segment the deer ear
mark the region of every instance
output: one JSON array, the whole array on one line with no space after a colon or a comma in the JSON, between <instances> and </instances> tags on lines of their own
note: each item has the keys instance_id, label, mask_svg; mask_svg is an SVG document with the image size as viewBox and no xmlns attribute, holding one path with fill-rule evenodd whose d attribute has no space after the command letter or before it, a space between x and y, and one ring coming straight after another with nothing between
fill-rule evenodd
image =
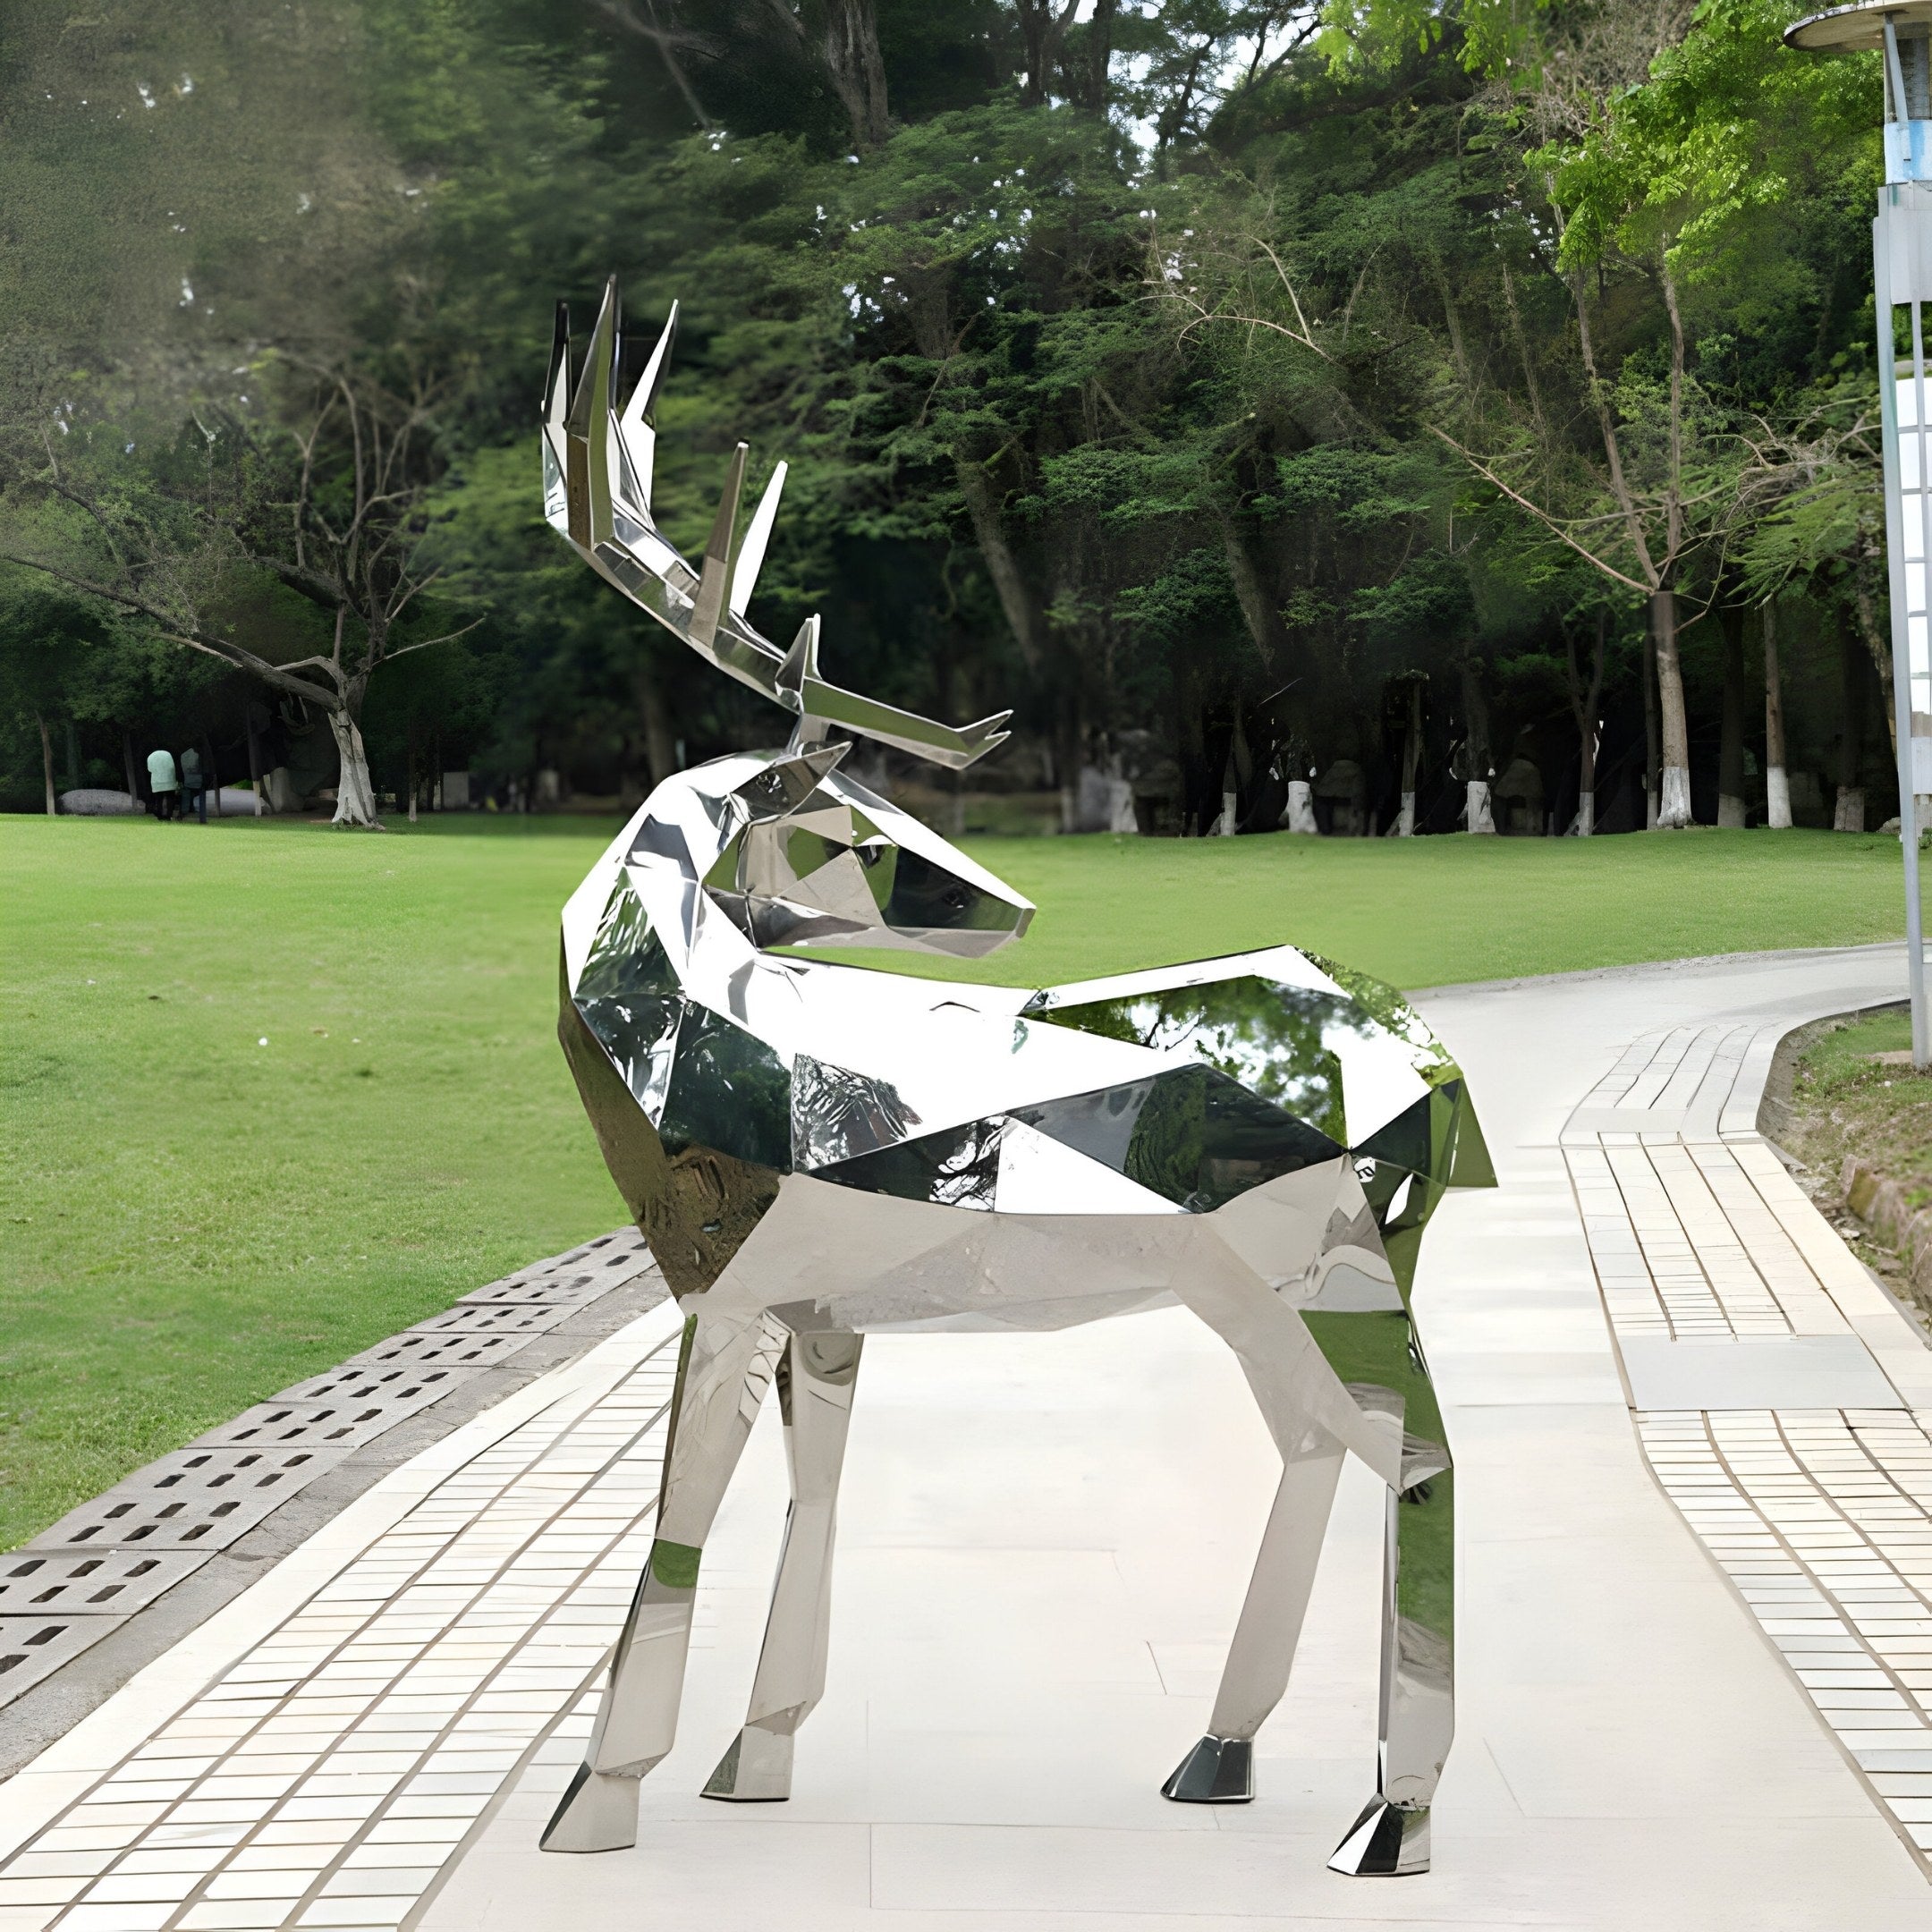
<instances>
[{"instance_id":1,"label":"deer ear","mask_svg":"<svg viewBox=\"0 0 1932 1932\"><path fill-rule=\"evenodd\" d=\"M559 301L556 305L552 352L543 399L545 419L552 427L561 428L570 400L570 326L568 304Z\"/></svg>"},{"instance_id":2,"label":"deer ear","mask_svg":"<svg viewBox=\"0 0 1932 1932\"><path fill-rule=\"evenodd\" d=\"M737 788L733 795L744 801L754 820L776 818L803 806L822 782L842 761L851 750L850 741L837 741L775 758L749 781Z\"/></svg>"}]
</instances>

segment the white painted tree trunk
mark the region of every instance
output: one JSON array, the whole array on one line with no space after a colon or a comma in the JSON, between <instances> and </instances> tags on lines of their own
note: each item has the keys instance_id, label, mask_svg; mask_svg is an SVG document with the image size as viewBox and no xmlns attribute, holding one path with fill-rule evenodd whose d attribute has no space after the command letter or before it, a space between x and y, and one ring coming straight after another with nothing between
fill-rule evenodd
<instances>
[{"instance_id":1,"label":"white painted tree trunk","mask_svg":"<svg viewBox=\"0 0 1932 1932\"><path fill-rule=\"evenodd\" d=\"M1781 679L1774 606L1767 602L1762 610L1766 690L1767 790L1767 825L1772 829L1791 829L1792 824L1789 783L1786 767Z\"/></svg>"},{"instance_id":2,"label":"white painted tree trunk","mask_svg":"<svg viewBox=\"0 0 1932 1932\"><path fill-rule=\"evenodd\" d=\"M366 751L357 722L343 708L329 711L328 719L341 760L334 824L361 828L379 828Z\"/></svg>"},{"instance_id":3,"label":"white painted tree trunk","mask_svg":"<svg viewBox=\"0 0 1932 1932\"><path fill-rule=\"evenodd\" d=\"M1863 788L1841 785L1837 790L1835 808L1834 830L1837 832L1863 833L1865 829L1866 795Z\"/></svg>"},{"instance_id":4,"label":"white painted tree trunk","mask_svg":"<svg viewBox=\"0 0 1932 1932\"><path fill-rule=\"evenodd\" d=\"M1575 828L1577 837L1588 837L1594 835L1596 799L1593 790L1580 792Z\"/></svg>"},{"instance_id":5,"label":"white painted tree trunk","mask_svg":"<svg viewBox=\"0 0 1932 1932\"><path fill-rule=\"evenodd\" d=\"M1747 805L1743 798L1730 794L1720 794L1717 822L1720 828L1743 828L1747 821Z\"/></svg>"},{"instance_id":6,"label":"white painted tree trunk","mask_svg":"<svg viewBox=\"0 0 1932 1932\"><path fill-rule=\"evenodd\" d=\"M1412 790L1401 793L1401 806L1394 834L1398 837L1410 837L1415 835L1414 829L1416 794Z\"/></svg>"},{"instance_id":7,"label":"white painted tree trunk","mask_svg":"<svg viewBox=\"0 0 1932 1932\"><path fill-rule=\"evenodd\" d=\"M1238 801L1236 792L1229 791L1223 793L1223 809L1218 823L1218 829L1221 835L1226 836L1233 836L1237 829L1238 813Z\"/></svg>"},{"instance_id":8,"label":"white painted tree trunk","mask_svg":"<svg viewBox=\"0 0 1932 1932\"><path fill-rule=\"evenodd\" d=\"M1661 589L1649 598L1651 626L1657 647L1657 673L1661 750L1661 779L1657 823L1657 829L1681 829L1692 825L1686 708L1678 645L1675 593Z\"/></svg>"},{"instance_id":9,"label":"white painted tree trunk","mask_svg":"<svg viewBox=\"0 0 1932 1932\"><path fill-rule=\"evenodd\" d=\"M1472 780L1467 782L1465 818L1466 828L1470 835L1495 835L1496 829L1493 818L1490 799L1490 788L1487 781Z\"/></svg>"},{"instance_id":10,"label":"white painted tree trunk","mask_svg":"<svg viewBox=\"0 0 1932 1932\"><path fill-rule=\"evenodd\" d=\"M1661 771L1661 789L1656 823L1656 829L1674 829L1689 827L1692 823L1689 770L1686 766L1665 764Z\"/></svg>"},{"instance_id":11,"label":"white painted tree trunk","mask_svg":"<svg viewBox=\"0 0 1932 1932\"><path fill-rule=\"evenodd\" d=\"M1313 812L1311 786L1307 780L1293 780L1289 783L1285 828L1289 833L1318 836L1319 827Z\"/></svg>"}]
</instances>

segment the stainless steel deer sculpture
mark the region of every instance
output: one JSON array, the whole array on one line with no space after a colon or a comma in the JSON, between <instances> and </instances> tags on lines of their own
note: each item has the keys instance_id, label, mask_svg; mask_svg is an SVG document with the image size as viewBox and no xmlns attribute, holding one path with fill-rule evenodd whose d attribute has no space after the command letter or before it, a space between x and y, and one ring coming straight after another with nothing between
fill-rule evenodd
<instances>
[{"instance_id":1,"label":"stainless steel deer sculpture","mask_svg":"<svg viewBox=\"0 0 1932 1932\"><path fill-rule=\"evenodd\" d=\"M748 1718L705 1789L719 1800L786 1798L796 1730L823 1691L835 1497L864 1334L878 1330L1048 1329L1181 1302L1233 1349L1284 1464L1208 1728L1163 1789L1179 1802L1250 1799L1252 1739L1284 1690L1343 1458L1352 1450L1388 1485L1377 1791L1330 1862L1348 1874L1426 1870L1428 1809L1452 1736L1453 1479L1437 1409L1407 1307L1423 1224L1447 1185L1494 1183L1461 1075L1413 1013L1387 988L1290 946L1035 992L883 975L774 950L809 939L979 956L1024 931L1031 905L917 821L843 775L838 727L961 769L1002 741L1004 713L956 731L836 688L819 675L816 616L782 652L745 619L784 474L780 465L741 539L741 444L702 561L693 569L653 525L651 406L671 349L670 323L627 402L615 396L619 324L613 282L573 386L567 318L560 312L543 426L547 519L597 572L710 661L794 715L789 748L721 758L660 784L564 910L560 1035L609 1167L687 1318L652 1552L614 1655L588 1755L544 1835L547 1850L588 1852L635 1843L640 1779L672 1748L703 1546L766 1388L777 1384L793 1497Z\"/></svg>"}]
</instances>

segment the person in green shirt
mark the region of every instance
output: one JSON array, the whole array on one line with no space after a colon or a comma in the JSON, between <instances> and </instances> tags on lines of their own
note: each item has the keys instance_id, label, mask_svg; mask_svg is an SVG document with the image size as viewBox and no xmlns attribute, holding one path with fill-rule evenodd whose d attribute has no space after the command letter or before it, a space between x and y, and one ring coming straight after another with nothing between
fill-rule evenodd
<instances>
[{"instance_id":1,"label":"person in green shirt","mask_svg":"<svg viewBox=\"0 0 1932 1932\"><path fill-rule=\"evenodd\" d=\"M158 821L165 822L175 816L178 796L179 784L174 755L166 749L157 749L148 754L147 761L155 814Z\"/></svg>"}]
</instances>

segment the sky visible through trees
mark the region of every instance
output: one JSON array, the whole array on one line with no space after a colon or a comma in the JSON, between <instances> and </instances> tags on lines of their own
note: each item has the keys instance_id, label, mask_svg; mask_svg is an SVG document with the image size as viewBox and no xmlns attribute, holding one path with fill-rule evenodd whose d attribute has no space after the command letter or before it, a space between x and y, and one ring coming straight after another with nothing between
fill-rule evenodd
<instances>
[{"instance_id":1,"label":"sky visible through trees","mask_svg":"<svg viewBox=\"0 0 1932 1932\"><path fill-rule=\"evenodd\" d=\"M535 420L556 299L586 332L606 275L621 277L632 375L678 298L677 356L657 407L659 517L690 554L702 545L735 441L792 473L752 615L775 638L821 611L827 674L906 708L962 721L1011 704L1017 735L969 785L1080 807L1082 770L1127 780L1141 830L1271 829L1305 778L1324 830L1456 829L1470 779L1490 782L1500 829L1761 822L1784 790L1800 823L1875 826L1895 809L1868 234L1880 165L1877 60L1787 54L1778 0L104 0L86 14L28 0L0 60L0 805L40 810L47 783L124 787L153 744L198 745L228 780L284 764L299 792L342 791L341 817L399 812L444 770L470 770L504 796L631 800L680 763L775 739L785 720L689 657L576 563L542 525ZM341 776L365 750L369 797Z\"/></svg>"}]
</instances>

